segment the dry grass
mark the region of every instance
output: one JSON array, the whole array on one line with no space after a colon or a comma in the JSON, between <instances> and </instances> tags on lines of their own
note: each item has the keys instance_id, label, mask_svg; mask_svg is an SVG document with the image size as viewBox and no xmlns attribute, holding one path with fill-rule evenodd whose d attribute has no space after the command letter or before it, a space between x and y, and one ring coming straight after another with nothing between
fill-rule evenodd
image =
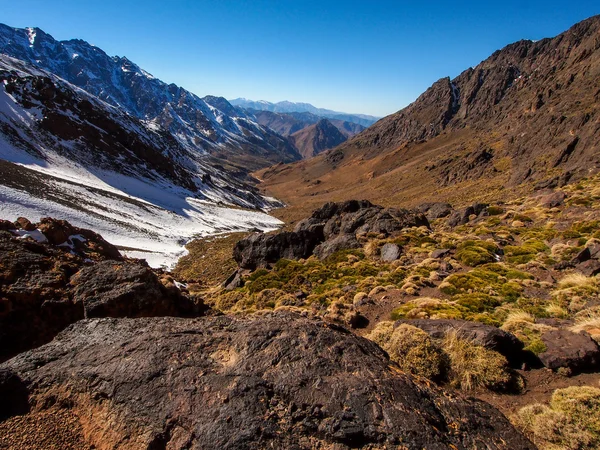
<instances>
[{"instance_id":1,"label":"dry grass","mask_svg":"<svg viewBox=\"0 0 600 450\"><path fill-rule=\"evenodd\" d=\"M390 321L385 321L377 324L374 330L366 337L375 342L388 352L392 361L396 362L401 369L409 373L436 381L440 381L444 378L447 367L447 358L439 347L426 332L416 327L406 324L394 328L394 323Z\"/></svg>"},{"instance_id":2,"label":"dry grass","mask_svg":"<svg viewBox=\"0 0 600 450\"><path fill-rule=\"evenodd\" d=\"M585 275L578 273L573 273L567 275L561 279L558 283L558 288L562 290L563 289L575 288L579 289L592 290L597 290L598 286L597 280L593 277L586 277Z\"/></svg>"},{"instance_id":3,"label":"dry grass","mask_svg":"<svg viewBox=\"0 0 600 450\"><path fill-rule=\"evenodd\" d=\"M508 331L512 330L516 328L520 328L523 323L535 323L535 317L531 314L525 311L521 310L514 310L509 313L503 323L502 328L503 330Z\"/></svg>"},{"instance_id":4,"label":"dry grass","mask_svg":"<svg viewBox=\"0 0 600 450\"><path fill-rule=\"evenodd\" d=\"M539 448L557 450L597 449L600 445L600 389L588 386L572 386L562 389L558 389L553 393L550 405L534 404L522 408L513 419L516 425L530 435Z\"/></svg>"},{"instance_id":5,"label":"dry grass","mask_svg":"<svg viewBox=\"0 0 600 450\"><path fill-rule=\"evenodd\" d=\"M566 318L569 316L569 312L564 308L558 304L556 303L551 303L545 307L545 311L552 317L557 318Z\"/></svg>"},{"instance_id":6,"label":"dry grass","mask_svg":"<svg viewBox=\"0 0 600 450\"><path fill-rule=\"evenodd\" d=\"M590 334L593 339L600 343L600 309L593 310L585 310L577 314L575 318L576 322L574 326L571 327L571 331L578 332L585 331Z\"/></svg>"},{"instance_id":7,"label":"dry grass","mask_svg":"<svg viewBox=\"0 0 600 450\"><path fill-rule=\"evenodd\" d=\"M450 380L453 385L465 390L470 390L483 387L494 390L506 390L514 387L516 380L515 375L509 368L506 358L498 353L477 345L470 341L460 337L455 330L446 334L442 347L450 359Z\"/></svg>"}]
</instances>

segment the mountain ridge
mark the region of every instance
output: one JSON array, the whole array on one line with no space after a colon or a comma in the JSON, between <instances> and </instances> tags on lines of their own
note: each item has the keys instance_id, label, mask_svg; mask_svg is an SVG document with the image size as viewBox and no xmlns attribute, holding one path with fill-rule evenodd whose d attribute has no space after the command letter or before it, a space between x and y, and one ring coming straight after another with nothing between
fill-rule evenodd
<instances>
[{"instance_id":1,"label":"mountain ridge","mask_svg":"<svg viewBox=\"0 0 600 450\"><path fill-rule=\"evenodd\" d=\"M0 52L35 65L51 72L114 106L120 107L132 115L168 130L184 146L191 150L210 154L252 169L278 162L289 162L299 159L299 155L289 145L286 140L258 124L242 111L234 107L222 97L208 96L202 98L174 84L168 84L151 75L125 57L110 57L103 50L80 39L57 41L49 34L38 28L19 29L0 24Z\"/></svg>"},{"instance_id":2,"label":"mountain ridge","mask_svg":"<svg viewBox=\"0 0 600 450\"><path fill-rule=\"evenodd\" d=\"M243 98L229 100L232 105L259 110L281 113L308 112L329 119L334 119L351 122L367 127L371 125L381 118L363 114L356 114L340 112L322 108L318 108L309 103L282 101L275 103L262 100L256 101L250 100Z\"/></svg>"},{"instance_id":3,"label":"mountain ridge","mask_svg":"<svg viewBox=\"0 0 600 450\"><path fill-rule=\"evenodd\" d=\"M306 200L314 207L322 202L357 197L386 203L412 205L425 196L442 201L465 202L474 196L485 198L560 185L598 171L600 124L597 111L600 100L600 15L577 24L558 36L537 41L519 41L495 52L475 67L467 69L453 79L446 77L437 81L409 106L383 119L338 147L309 161L262 170L259 174L265 181L264 187L290 204L304 204Z\"/></svg>"}]
</instances>

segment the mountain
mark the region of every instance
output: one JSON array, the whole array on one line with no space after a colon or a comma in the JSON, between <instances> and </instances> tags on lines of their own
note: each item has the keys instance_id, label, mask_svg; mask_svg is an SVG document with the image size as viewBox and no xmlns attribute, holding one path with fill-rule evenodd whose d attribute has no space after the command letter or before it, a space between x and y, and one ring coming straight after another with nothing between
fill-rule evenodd
<instances>
[{"instance_id":1,"label":"mountain","mask_svg":"<svg viewBox=\"0 0 600 450\"><path fill-rule=\"evenodd\" d=\"M279 113L250 109L245 110L255 118L258 123L271 129L282 136L287 137L289 142L305 159L339 145L366 128L361 125L345 121L333 119L325 119L309 112L291 113Z\"/></svg>"},{"instance_id":2,"label":"mountain","mask_svg":"<svg viewBox=\"0 0 600 450\"><path fill-rule=\"evenodd\" d=\"M243 98L230 100L231 104L239 107L281 113L308 112L324 118L346 121L358 124L367 127L373 124L380 118L362 114L349 114L316 107L307 103L297 103L286 101L282 101L277 103L273 103L265 101L254 101Z\"/></svg>"},{"instance_id":3,"label":"mountain","mask_svg":"<svg viewBox=\"0 0 600 450\"><path fill-rule=\"evenodd\" d=\"M320 121L323 117L306 112L280 113L251 109L245 110L253 115L256 119L258 123L271 129L281 135L286 137L310 125L315 124ZM351 122L333 119L329 119L329 122L335 126L346 138L352 137L365 129L364 126Z\"/></svg>"},{"instance_id":4,"label":"mountain","mask_svg":"<svg viewBox=\"0 0 600 450\"><path fill-rule=\"evenodd\" d=\"M330 149L346 141L346 137L327 119L322 119L318 122L289 135L289 139L293 146L297 149L304 159L312 157L328 149Z\"/></svg>"},{"instance_id":5,"label":"mountain","mask_svg":"<svg viewBox=\"0 0 600 450\"><path fill-rule=\"evenodd\" d=\"M247 211L239 208L265 210L282 204L259 194L244 171L233 172L225 169L214 157L198 152L152 121L143 121L52 74L28 63L0 54L0 217L13 220L20 216L34 218L50 216L68 220L76 226L93 228L116 244L130 256L147 258L152 265L170 265L186 252L182 245L193 236L220 232L255 228L272 229L280 225L277 220L260 211Z\"/></svg>"},{"instance_id":6,"label":"mountain","mask_svg":"<svg viewBox=\"0 0 600 450\"><path fill-rule=\"evenodd\" d=\"M516 193L560 185L597 172L600 167L600 115L600 15L579 23L557 37L536 41L519 41L496 52L475 67L466 70L454 79L443 78L436 82L412 104L379 122L340 146L309 161L268 169L261 174L266 188L291 204L308 208L329 200L353 198L366 198L387 204L415 204L425 198L462 203L477 196L483 200L500 195L507 198Z\"/></svg>"},{"instance_id":7,"label":"mountain","mask_svg":"<svg viewBox=\"0 0 600 450\"><path fill-rule=\"evenodd\" d=\"M99 48L79 39L59 41L38 28L19 29L0 24L0 53L25 61L48 71L81 88L109 104L120 108L132 115L151 124L168 130L187 150L211 154L245 168L254 169L278 162L289 162L299 159L299 155L289 145L285 139L253 121L251 117L233 106L222 97L209 96L201 98L174 84L168 84L152 76L125 57L109 56Z\"/></svg>"}]
</instances>

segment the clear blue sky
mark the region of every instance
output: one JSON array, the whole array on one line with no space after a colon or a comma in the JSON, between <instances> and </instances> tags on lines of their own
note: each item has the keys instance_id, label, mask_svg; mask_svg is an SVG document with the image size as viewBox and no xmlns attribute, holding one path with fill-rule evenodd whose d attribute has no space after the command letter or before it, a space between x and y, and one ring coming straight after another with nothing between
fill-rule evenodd
<instances>
[{"instance_id":1,"label":"clear blue sky","mask_svg":"<svg viewBox=\"0 0 600 450\"><path fill-rule=\"evenodd\" d=\"M300 101L335 110L383 116L402 109L440 77L458 75L461 71L480 62L496 50L519 39L539 39L556 35L577 22L600 12L600 0L471 2L455 1L436 2L373 1L251 0L143 1L29 0L25 3L12 2L11 6L2 8L0 22L16 27L38 26L58 39L82 38L101 48L111 55L125 56L164 81L176 83L201 96L209 94L233 98Z\"/></svg>"}]
</instances>

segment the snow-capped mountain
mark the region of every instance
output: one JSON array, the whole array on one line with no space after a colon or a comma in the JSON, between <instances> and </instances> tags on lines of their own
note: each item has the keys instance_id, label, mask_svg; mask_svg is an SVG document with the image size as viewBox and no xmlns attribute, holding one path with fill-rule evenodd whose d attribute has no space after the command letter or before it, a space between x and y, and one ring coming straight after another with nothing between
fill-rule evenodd
<instances>
[{"instance_id":1,"label":"snow-capped mountain","mask_svg":"<svg viewBox=\"0 0 600 450\"><path fill-rule=\"evenodd\" d=\"M103 50L79 39L59 41L38 28L19 29L0 24L0 52L32 64L53 73L113 106L117 106L130 114L151 124L168 130L187 150L209 153L239 164L249 170L279 162L290 162L300 158L296 151L280 136L269 129L258 124L252 116L233 106L224 98L209 96L202 98L174 84L168 84L154 77L126 58L107 55Z\"/></svg>"},{"instance_id":2,"label":"snow-capped mountain","mask_svg":"<svg viewBox=\"0 0 600 450\"><path fill-rule=\"evenodd\" d=\"M377 121L379 117L361 114L352 114L316 107L311 104L307 103L284 101L273 103L263 100L255 101L242 98L238 98L229 101L232 105L241 107L241 108L280 113L301 113L306 112L325 118L350 122L360 125L364 127L369 127Z\"/></svg>"},{"instance_id":3,"label":"snow-capped mountain","mask_svg":"<svg viewBox=\"0 0 600 450\"><path fill-rule=\"evenodd\" d=\"M76 225L97 230L108 240L122 247L127 254L147 258L152 265L171 264L184 253L183 244L195 235L253 228L274 229L280 222L262 212L244 210L239 208L267 210L271 207L282 205L275 200L263 197L244 181L244 174L226 172L211 155L202 154L151 121L140 120L122 109L111 105L53 74L25 62L0 54L0 218L13 220L21 215L36 220L46 215L67 220Z\"/></svg>"}]
</instances>

